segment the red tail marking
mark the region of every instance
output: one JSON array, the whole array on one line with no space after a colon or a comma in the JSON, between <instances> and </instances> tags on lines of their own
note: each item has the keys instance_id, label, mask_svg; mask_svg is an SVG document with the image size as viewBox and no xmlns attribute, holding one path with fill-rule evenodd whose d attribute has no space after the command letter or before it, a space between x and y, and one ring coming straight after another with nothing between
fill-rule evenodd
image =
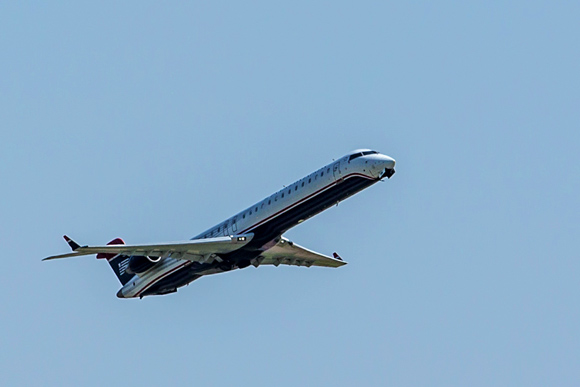
<instances>
[{"instance_id":1,"label":"red tail marking","mask_svg":"<svg viewBox=\"0 0 580 387\"><path fill-rule=\"evenodd\" d=\"M97 259L110 259L116 256L118 254L110 253L98 253L97 255ZM125 243L121 238L117 238L106 244L109 245L116 245L125 244Z\"/></svg>"}]
</instances>

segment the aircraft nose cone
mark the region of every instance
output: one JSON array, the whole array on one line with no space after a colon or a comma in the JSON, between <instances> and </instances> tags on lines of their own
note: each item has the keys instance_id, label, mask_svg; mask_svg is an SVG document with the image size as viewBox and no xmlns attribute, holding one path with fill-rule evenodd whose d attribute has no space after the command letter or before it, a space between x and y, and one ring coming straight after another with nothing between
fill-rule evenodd
<instances>
[{"instance_id":1,"label":"aircraft nose cone","mask_svg":"<svg viewBox=\"0 0 580 387\"><path fill-rule=\"evenodd\" d=\"M117 292L116 296L119 298L125 298L122 292L122 289L121 289Z\"/></svg>"},{"instance_id":2,"label":"aircraft nose cone","mask_svg":"<svg viewBox=\"0 0 580 387\"><path fill-rule=\"evenodd\" d=\"M386 156L385 155L386 159L384 162L384 167L388 169L394 169L395 167L396 162L393 158Z\"/></svg>"},{"instance_id":3,"label":"aircraft nose cone","mask_svg":"<svg viewBox=\"0 0 580 387\"><path fill-rule=\"evenodd\" d=\"M396 161L392 158L388 156L383 155L378 165L380 165L380 170L381 168L382 172L379 178L381 178L385 177L389 178L393 176L395 172L395 167Z\"/></svg>"}]
</instances>

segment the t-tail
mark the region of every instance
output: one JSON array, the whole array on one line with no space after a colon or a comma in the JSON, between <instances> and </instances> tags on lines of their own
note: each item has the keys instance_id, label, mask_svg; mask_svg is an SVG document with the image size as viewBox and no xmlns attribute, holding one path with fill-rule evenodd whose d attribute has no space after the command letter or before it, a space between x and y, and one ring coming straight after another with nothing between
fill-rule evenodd
<instances>
[{"instance_id":1,"label":"t-tail","mask_svg":"<svg viewBox=\"0 0 580 387\"><path fill-rule=\"evenodd\" d=\"M113 271L123 286L130 281L133 276L134 275L127 272L130 257L126 255L117 254L97 253L97 259L106 259L110 265ZM65 235L64 238L67 242L73 251L77 250L81 246L77 243ZM115 245L126 244L121 238L117 238L106 244L109 245Z\"/></svg>"}]
</instances>

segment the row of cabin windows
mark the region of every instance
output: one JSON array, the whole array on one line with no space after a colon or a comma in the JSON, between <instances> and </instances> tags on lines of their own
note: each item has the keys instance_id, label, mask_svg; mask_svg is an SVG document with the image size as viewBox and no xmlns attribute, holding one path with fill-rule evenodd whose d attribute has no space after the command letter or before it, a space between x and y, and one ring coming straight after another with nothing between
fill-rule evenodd
<instances>
[{"instance_id":1,"label":"row of cabin windows","mask_svg":"<svg viewBox=\"0 0 580 387\"><path fill-rule=\"evenodd\" d=\"M252 212L252 209L242 215L243 220L244 219L246 218L246 214L249 215L247 216L252 215L253 211L257 213L259 209L257 205ZM294 191L298 191L298 185L297 183L294 187ZM301 187L304 187L306 181L302 181L301 183ZM288 195L292 193L292 189L291 187L288 191ZM281 194L281 198L284 198L285 194L283 191ZM277 201L278 197L278 195L274 196L274 201ZM320 174L321 177L324 176L324 169ZM312 179L313 178L309 178L307 183L311 183ZM330 173L330 168L327 168L326 173ZM260 207L261 208L265 207L264 206L265 202L263 202ZM271 205L271 199L268 200L268 205ZM317 180L318 174L317 172L314 179ZM218 234L219 232L219 227L218 229Z\"/></svg>"},{"instance_id":2,"label":"row of cabin windows","mask_svg":"<svg viewBox=\"0 0 580 387\"><path fill-rule=\"evenodd\" d=\"M223 226L219 226L203 236L207 238L211 236L218 235L221 231L225 231L227 227L227 222ZM253 212L258 212L259 208L263 208L266 202L262 202L261 206L256 206L253 210L251 209L247 212L242 215L242 218L245 219L247 214L251 216ZM305 187L305 181L302 181L300 185L301 187ZM294 191L298 191L298 183L294 187ZM324 170L320 172L320 176L323 177L325 172ZM312 183L312 178L308 178L308 183ZM286 194L282 191L281 195L282 199ZM277 201L278 195L274 196L274 201ZM292 190L291 187L288 191L288 194L291 194ZM326 173L330 173L330 168L327 168ZM319 173L317 173L314 178L316 181ZM268 200L268 205L271 205L271 199Z\"/></svg>"}]
</instances>

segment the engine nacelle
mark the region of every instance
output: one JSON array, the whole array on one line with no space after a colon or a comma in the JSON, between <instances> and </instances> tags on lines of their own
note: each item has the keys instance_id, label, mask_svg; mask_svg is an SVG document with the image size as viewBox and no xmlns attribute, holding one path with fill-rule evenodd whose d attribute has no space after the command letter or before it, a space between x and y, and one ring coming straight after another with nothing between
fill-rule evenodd
<instances>
[{"instance_id":1,"label":"engine nacelle","mask_svg":"<svg viewBox=\"0 0 580 387\"><path fill-rule=\"evenodd\" d=\"M161 257L137 256L131 256L129 260L127 271L131 273L139 274L144 272L148 270L160 261Z\"/></svg>"}]
</instances>

